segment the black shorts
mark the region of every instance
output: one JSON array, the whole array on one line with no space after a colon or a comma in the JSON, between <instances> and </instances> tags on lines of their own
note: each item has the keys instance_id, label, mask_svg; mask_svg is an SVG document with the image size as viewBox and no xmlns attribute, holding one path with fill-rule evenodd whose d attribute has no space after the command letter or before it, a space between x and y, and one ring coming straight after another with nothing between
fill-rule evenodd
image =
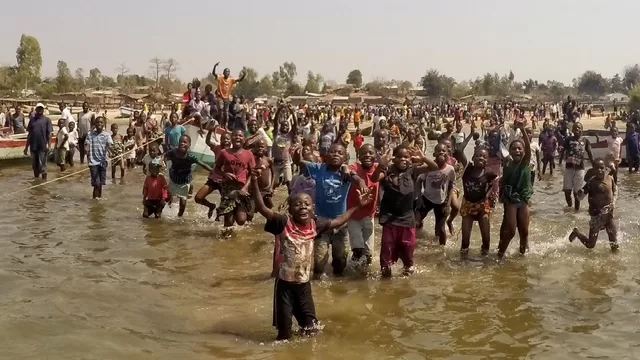
<instances>
[{"instance_id":1,"label":"black shorts","mask_svg":"<svg viewBox=\"0 0 640 360\"><path fill-rule=\"evenodd\" d=\"M423 206L416 209L420 215L421 219L424 220L430 211L433 210L436 224L440 222L445 220L447 216L446 209L446 203L440 204L436 204L426 199L423 195L422 198Z\"/></svg>"},{"instance_id":2,"label":"black shorts","mask_svg":"<svg viewBox=\"0 0 640 360\"><path fill-rule=\"evenodd\" d=\"M204 184L209 187L210 187L212 192L217 190L218 191L222 190L221 189L221 183L217 181L211 179L207 179L206 183Z\"/></svg>"},{"instance_id":3,"label":"black shorts","mask_svg":"<svg viewBox=\"0 0 640 360\"><path fill-rule=\"evenodd\" d=\"M144 205L145 209L146 209L148 214L151 215L157 215L161 214L163 209L165 206L165 202L162 200L145 200Z\"/></svg>"},{"instance_id":4,"label":"black shorts","mask_svg":"<svg viewBox=\"0 0 640 360\"><path fill-rule=\"evenodd\" d=\"M276 278L274 288L273 326L278 330L278 340L283 340L291 338L293 334L292 329L292 317L295 317L300 328L311 331L317 325L317 320L310 282L302 283L296 283L290 282Z\"/></svg>"}]
</instances>

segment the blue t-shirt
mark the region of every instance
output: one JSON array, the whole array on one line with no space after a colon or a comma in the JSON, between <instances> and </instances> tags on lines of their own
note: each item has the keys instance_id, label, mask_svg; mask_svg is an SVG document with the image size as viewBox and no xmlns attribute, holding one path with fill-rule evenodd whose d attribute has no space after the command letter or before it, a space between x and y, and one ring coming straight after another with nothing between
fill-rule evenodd
<instances>
[{"instance_id":1,"label":"blue t-shirt","mask_svg":"<svg viewBox=\"0 0 640 360\"><path fill-rule=\"evenodd\" d=\"M316 197L315 201L316 205L316 216L334 219L345 213L347 209L347 196L352 183L343 180L343 172L328 170L326 164L308 163L306 168L310 177L314 179L316 183Z\"/></svg>"},{"instance_id":2,"label":"blue t-shirt","mask_svg":"<svg viewBox=\"0 0 640 360\"><path fill-rule=\"evenodd\" d=\"M109 147L113 145L113 140L111 134L105 132L97 133L96 131L92 131L88 136L86 141L89 147L89 153L88 166L107 166L108 160L108 151Z\"/></svg>"},{"instance_id":3,"label":"blue t-shirt","mask_svg":"<svg viewBox=\"0 0 640 360\"><path fill-rule=\"evenodd\" d=\"M165 132L165 141L169 149L173 149L178 147L179 143L181 137L186 134L186 129L183 125L178 125L174 127L168 127Z\"/></svg>"}]
</instances>

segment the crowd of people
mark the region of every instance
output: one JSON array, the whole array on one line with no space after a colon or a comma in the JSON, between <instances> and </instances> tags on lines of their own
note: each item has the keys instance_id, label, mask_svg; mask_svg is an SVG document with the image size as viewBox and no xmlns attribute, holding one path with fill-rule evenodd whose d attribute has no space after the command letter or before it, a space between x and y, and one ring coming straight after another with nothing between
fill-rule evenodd
<instances>
[{"instance_id":1,"label":"crowd of people","mask_svg":"<svg viewBox=\"0 0 640 360\"><path fill-rule=\"evenodd\" d=\"M216 91L208 84L201 95L199 82L191 83L181 104L158 122L152 111L135 112L124 137L114 123L107 134L104 116L96 116L85 102L77 119L63 112L56 135L55 158L62 172L72 166L75 149L79 150L81 163L88 159L94 198L101 198L110 165L112 177L139 166L146 176L142 190L143 216L160 218L166 205L178 200L178 216L184 216L188 198L207 209L208 217L222 218L225 229L251 221L257 211L266 219L265 231L275 236L272 276L275 280L274 323L280 340L292 337L292 317L309 334L318 329L310 280L323 278L330 258L333 275L342 275L349 264L366 272L377 252L382 277L392 277L392 265L401 259L403 276L413 274L417 231L421 229L425 219L432 211L435 218L434 230L440 245L445 245L454 232L456 218L461 217L461 258L469 258L473 224L478 223L481 239L480 256L491 254L490 219L501 202L503 211L496 257L503 258L514 236L519 235L519 254L525 254L529 247L530 210L535 180L565 163L563 187L567 204L579 211L582 199L588 197L590 221L588 235L574 229L568 240L578 240L588 248L594 248L601 230L606 230L612 252L618 249L614 212L622 145L626 147L632 171L640 166L640 140L635 123L628 121L625 139L620 138L614 120L609 125L611 136L593 143L582 135L580 108L569 98L560 111L556 106L529 109L530 118L518 104L480 104L481 112L466 104L346 107L342 106L249 106L244 99L231 95L235 84L244 78L232 79L228 69L218 76L215 65L213 73L218 82ZM24 152L31 151L34 175L46 178L46 148L53 130L39 103L27 126L28 140ZM197 126L216 159L212 168L190 152L191 141L185 126ZM196 165L210 172L206 182L195 192L192 185ZM363 122L371 120L373 143L365 142ZM273 194L280 188L289 195L283 204L275 204ZM607 147L609 157L593 158L591 148ZM437 136L432 154L427 155L427 137ZM536 142L532 130L539 120L543 125ZM218 205L207 198L214 192L221 194ZM472 140L474 148L470 160L464 152ZM375 247L374 232L381 231L381 244ZM349 159L348 149L353 146L357 159Z\"/></svg>"}]
</instances>

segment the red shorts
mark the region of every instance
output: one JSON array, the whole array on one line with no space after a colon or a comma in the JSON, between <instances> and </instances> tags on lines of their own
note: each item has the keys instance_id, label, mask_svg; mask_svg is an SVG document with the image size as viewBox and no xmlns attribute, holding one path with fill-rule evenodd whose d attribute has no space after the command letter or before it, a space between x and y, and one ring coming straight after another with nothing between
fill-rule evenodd
<instances>
[{"instance_id":1,"label":"red shorts","mask_svg":"<svg viewBox=\"0 0 640 360\"><path fill-rule=\"evenodd\" d=\"M388 268L399 259L401 259L405 268L413 266L413 257L416 245L416 229L412 227L405 227L394 225L385 225L382 226L382 232L380 258L380 262L381 268Z\"/></svg>"}]
</instances>

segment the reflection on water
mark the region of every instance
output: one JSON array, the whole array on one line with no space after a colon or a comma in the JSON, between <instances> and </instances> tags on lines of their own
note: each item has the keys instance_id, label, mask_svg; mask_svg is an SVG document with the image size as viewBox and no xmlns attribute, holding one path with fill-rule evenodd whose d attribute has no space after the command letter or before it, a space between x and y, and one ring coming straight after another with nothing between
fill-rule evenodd
<instances>
[{"instance_id":1,"label":"reflection on water","mask_svg":"<svg viewBox=\"0 0 640 360\"><path fill-rule=\"evenodd\" d=\"M271 326L273 282L270 278L273 237L264 233L260 222L238 229L231 239L221 237L219 224L207 221L205 210L190 202L185 219L177 219L177 206L166 209L163 220L141 219L141 175L134 172L105 188L105 200L92 202L88 176L65 180L24 192L0 203L0 227L4 235L0 247L0 303L4 309L0 323L0 349L3 359L47 358L52 359L323 359L346 358L373 359L570 359L587 358L640 359L638 331L640 276L636 270L639 253L636 191L640 177L621 176L620 219L621 253L610 254L605 232L593 252L566 239L574 225L586 229L589 218L585 211L575 214L564 209L560 174L536 185L531 233L531 251L524 259L516 255L517 246L511 246L508 259L501 265L494 258L458 261L459 235L453 237L444 251L434 244L432 230L420 236L416 255L417 273L409 278L381 279L376 265L367 276L352 271L343 278L333 278L312 284L319 317L325 329L318 337L281 344L274 343L275 331ZM11 192L33 184L26 166L0 168L0 187ZM493 252L497 246L500 208L492 222ZM479 254L479 233L473 232L472 258ZM196 186L204 182L204 174L197 174ZM428 218L426 229L432 229L434 219Z\"/></svg>"}]
</instances>

